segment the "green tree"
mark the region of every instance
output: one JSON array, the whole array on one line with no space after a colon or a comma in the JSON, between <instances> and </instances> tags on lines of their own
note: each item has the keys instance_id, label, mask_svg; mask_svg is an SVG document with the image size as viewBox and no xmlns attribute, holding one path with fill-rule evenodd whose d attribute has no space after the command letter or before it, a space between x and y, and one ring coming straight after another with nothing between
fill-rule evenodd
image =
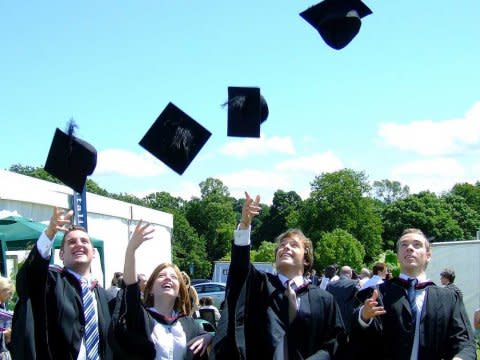
<instances>
[{"instance_id":1,"label":"green tree","mask_svg":"<svg viewBox=\"0 0 480 360\"><path fill-rule=\"evenodd\" d=\"M184 207L185 201L180 198L174 198L169 193L163 192L158 192L147 195L144 199L145 204L154 209L173 214L172 254L173 262L179 266L179 268L187 272L190 276L200 278L208 277L211 271L211 267L210 263L207 259L206 254L205 242L199 236L195 229L189 223L184 213ZM189 270L193 269L193 273Z\"/></svg>"},{"instance_id":2,"label":"green tree","mask_svg":"<svg viewBox=\"0 0 480 360\"><path fill-rule=\"evenodd\" d=\"M464 198L468 206L480 214L480 181L478 181L473 185L468 183L456 184L452 189L450 194L460 196Z\"/></svg>"},{"instance_id":3,"label":"green tree","mask_svg":"<svg viewBox=\"0 0 480 360\"><path fill-rule=\"evenodd\" d=\"M187 272L191 277L202 278L210 277L211 272L211 264L206 257L206 253L205 242L200 238L195 230L188 222L184 214L177 210L172 209L174 224L172 240L172 255L173 261L181 269Z\"/></svg>"},{"instance_id":4,"label":"green tree","mask_svg":"<svg viewBox=\"0 0 480 360\"><path fill-rule=\"evenodd\" d=\"M303 202L299 218L302 230L315 242L323 232L330 232L336 229L342 229L353 235L364 246L365 254L365 262L371 262L382 250L382 240L381 236L382 230L381 218L374 201L366 196L370 190L370 186L364 173L354 171L349 168L338 171L317 176L311 184L312 191L309 199Z\"/></svg>"},{"instance_id":5,"label":"green tree","mask_svg":"<svg viewBox=\"0 0 480 360\"><path fill-rule=\"evenodd\" d=\"M410 190L408 186L402 186L400 182L396 181L393 181L386 179L379 181L374 181L373 186L374 197L379 200L386 204L390 204L397 200L407 197L409 194Z\"/></svg>"},{"instance_id":6,"label":"green tree","mask_svg":"<svg viewBox=\"0 0 480 360\"><path fill-rule=\"evenodd\" d=\"M446 203L440 199L432 192L420 192L422 193L411 195L404 199L399 200L385 207L383 213L384 235L384 239L388 240L392 248L405 228L419 228L429 237L434 241L450 241L463 239L463 232L461 228L458 224L452 217L449 211L450 210Z\"/></svg>"},{"instance_id":7,"label":"green tree","mask_svg":"<svg viewBox=\"0 0 480 360\"><path fill-rule=\"evenodd\" d=\"M341 266L347 265L357 269L362 267L365 254L365 250L362 244L353 236L345 230L340 229L336 229L331 232L327 232L323 233L320 239L315 246L315 263L314 267L318 270L323 270L328 265L335 263Z\"/></svg>"},{"instance_id":8,"label":"green tree","mask_svg":"<svg viewBox=\"0 0 480 360\"><path fill-rule=\"evenodd\" d=\"M460 196L449 193L442 196L441 199L444 203L451 216L457 223L463 231L463 237L465 240L472 239L476 239L476 233L480 228L480 214L469 206L464 198Z\"/></svg>"},{"instance_id":9,"label":"green tree","mask_svg":"<svg viewBox=\"0 0 480 360\"><path fill-rule=\"evenodd\" d=\"M257 250L252 250L251 253L251 261L260 262L265 262L274 263L275 261L275 254L276 244L272 242L264 241L263 240Z\"/></svg>"},{"instance_id":10,"label":"green tree","mask_svg":"<svg viewBox=\"0 0 480 360\"><path fill-rule=\"evenodd\" d=\"M166 211L162 209L176 210L183 211L186 203L186 201L179 197L172 197L169 193L165 192L156 192L148 195L143 198L146 205L151 208Z\"/></svg>"},{"instance_id":11,"label":"green tree","mask_svg":"<svg viewBox=\"0 0 480 360\"><path fill-rule=\"evenodd\" d=\"M208 260L212 262L220 259L230 252L236 220L232 200L227 189L220 180L209 178L200 184L202 199L195 198L188 202L185 208L185 212L188 222L194 227L201 238L205 240Z\"/></svg>"}]
</instances>

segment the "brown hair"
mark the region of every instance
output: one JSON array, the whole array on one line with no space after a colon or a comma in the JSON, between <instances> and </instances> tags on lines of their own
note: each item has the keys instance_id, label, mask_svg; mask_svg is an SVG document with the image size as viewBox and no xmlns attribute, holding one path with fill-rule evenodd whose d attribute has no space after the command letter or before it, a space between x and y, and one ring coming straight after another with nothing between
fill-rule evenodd
<instances>
[{"instance_id":1,"label":"brown hair","mask_svg":"<svg viewBox=\"0 0 480 360\"><path fill-rule=\"evenodd\" d=\"M73 224L69 225L63 236L60 247L60 249L63 249L65 244L66 236L70 233L77 230L85 232L88 236L87 230L83 227L79 225L76 225ZM91 243L91 241L89 235L88 237Z\"/></svg>"},{"instance_id":2,"label":"brown hair","mask_svg":"<svg viewBox=\"0 0 480 360\"><path fill-rule=\"evenodd\" d=\"M296 237L302 242L305 249L304 258L304 267L303 272L305 273L311 270L313 265L314 258L313 251L313 245L311 240L307 237L304 234L300 229L289 229L283 233L278 236L275 240L276 244L275 253L275 257L277 253L280 245L280 244L285 238L289 238Z\"/></svg>"},{"instance_id":3,"label":"brown hair","mask_svg":"<svg viewBox=\"0 0 480 360\"><path fill-rule=\"evenodd\" d=\"M402 237L408 234L418 234L422 236L425 240L425 246L427 251L430 251L430 243L426 236L425 235L420 229L414 228L408 228L404 230L401 235L398 239L396 245L396 249L398 252L399 246L399 244Z\"/></svg>"},{"instance_id":4,"label":"brown hair","mask_svg":"<svg viewBox=\"0 0 480 360\"><path fill-rule=\"evenodd\" d=\"M386 267L386 264L382 262L378 262L376 263L375 263L372 269L372 273L375 275L378 275L378 273L385 271Z\"/></svg>"},{"instance_id":5,"label":"brown hair","mask_svg":"<svg viewBox=\"0 0 480 360\"><path fill-rule=\"evenodd\" d=\"M179 269L176 265L171 263L166 262L158 265L154 270L148 280L145 287L144 294L144 301L146 306L150 307L154 306L154 295L152 291L154 282L158 277L161 271L167 268L171 268L175 271L179 284L179 292L174 304L174 310L179 313L185 315L190 315L192 306L190 300L188 290L183 277Z\"/></svg>"}]
</instances>

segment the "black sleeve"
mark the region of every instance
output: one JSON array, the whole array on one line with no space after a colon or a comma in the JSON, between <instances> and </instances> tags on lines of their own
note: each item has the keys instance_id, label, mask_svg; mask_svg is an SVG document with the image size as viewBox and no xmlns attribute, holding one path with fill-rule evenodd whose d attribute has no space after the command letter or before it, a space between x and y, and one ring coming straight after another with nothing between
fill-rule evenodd
<instances>
[{"instance_id":1,"label":"black sleeve","mask_svg":"<svg viewBox=\"0 0 480 360\"><path fill-rule=\"evenodd\" d=\"M154 346L150 339L150 318L141 301L139 288L137 282L120 290L116 300L115 308L112 317L111 325L109 333L109 341L116 359L154 359L156 354Z\"/></svg>"}]
</instances>

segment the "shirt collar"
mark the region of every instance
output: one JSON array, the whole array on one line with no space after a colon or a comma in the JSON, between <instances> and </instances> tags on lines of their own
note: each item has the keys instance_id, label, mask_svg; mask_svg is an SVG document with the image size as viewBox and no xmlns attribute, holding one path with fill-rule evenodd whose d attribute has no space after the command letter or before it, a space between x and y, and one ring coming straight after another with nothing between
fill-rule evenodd
<instances>
[{"instance_id":1,"label":"shirt collar","mask_svg":"<svg viewBox=\"0 0 480 360\"><path fill-rule=\"evenodd\" d=\"M297 289L298 288L305 284L305 280L302 275L299 275L295 277L292 279L290 279L286 276L280 273L278 273L278 278L285 288L286 287L286 283L290 280L294 280L293 281Z\"/></svg>"},{"instance_id":2,"label":"shirt collar","mask_svg":"<svg viewBox=\"0 0 480 360\"><path fill-rule=\"evenodd\" d=\"M419 283L426 282L428 279L426 275L426 273L423 273L416 277ZM403 273L400 273L399 277L402 279L407 280L411 279L412 277L407 275Z\"/></svg>"}]
</instances>

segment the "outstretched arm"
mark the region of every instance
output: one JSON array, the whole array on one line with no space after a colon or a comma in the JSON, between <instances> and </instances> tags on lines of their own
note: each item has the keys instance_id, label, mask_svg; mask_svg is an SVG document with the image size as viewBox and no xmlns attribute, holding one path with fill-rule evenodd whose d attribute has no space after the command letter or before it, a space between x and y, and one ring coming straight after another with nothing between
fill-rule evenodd
<instances>
[{"instance_id":1,"label":"outstretched arm","mask_svg":"<svg viewBox=\"0 0 480 360\"><path fill-rule=\"evenodd\" d=\"M126 251L125 257L124 272L123 279L126 285L130 285L137 282L136 273L136 266L135 255L136 251L141 244L145 241L149 240L153 238L154 228L148 223L144 223L141 219L136 227L128 244Z\"/></svg>"}]
</instances>

